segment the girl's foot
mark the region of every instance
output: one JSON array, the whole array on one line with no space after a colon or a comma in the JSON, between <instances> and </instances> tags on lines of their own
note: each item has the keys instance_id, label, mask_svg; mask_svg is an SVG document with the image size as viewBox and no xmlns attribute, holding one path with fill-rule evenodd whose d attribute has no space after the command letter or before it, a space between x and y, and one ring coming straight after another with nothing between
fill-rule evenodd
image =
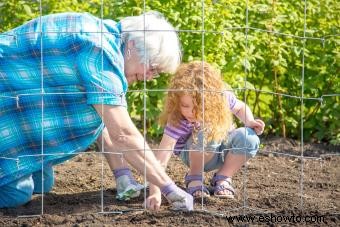
<instances>
[{"instance_id":1,"label":"girl's foot","mask_svg":"<svg viewBox=\"0 0 340 227\"><path fill-rule=\"evenodd\" d=\"M221 175L218 175L215 173L212 179L212 181L211 185L213 186L214 196L224 198L231 198L233 199L235 195L235 190L232 185L232 179L229 177Z\"/></svg>"},{"instance_id":2,"label":"girl's foot","mask_svg":"<svg viewBox=\"0 0 340 227\"><path fill-rule=\"evenodd\" d=\"M185 182L187 190L185 190L195 198L208 197L210 196L209 190L208 190L205 185L204 187L202 175L186 175L185 178ZM203 191L203 195L202 193Z\"/></svg>"}]
</instances>

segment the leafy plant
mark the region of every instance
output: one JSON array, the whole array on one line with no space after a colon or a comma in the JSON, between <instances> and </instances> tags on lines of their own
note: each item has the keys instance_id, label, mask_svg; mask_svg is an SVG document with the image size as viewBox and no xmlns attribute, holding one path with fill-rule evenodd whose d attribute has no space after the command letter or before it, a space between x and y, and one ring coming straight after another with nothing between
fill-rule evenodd
<instances>
[{"instance_id":1,"label":"leafy plant","mask_svg":"<svg viewBox=\"0 0 340 227\"><path fill-rule=\"evenodd\" d=\"M89 12L99 17L103 14L104 18L112 18L116 20L129 15L139 15L145 10L156 10L164 14L167 19L180 30L179 34L183 51L183 61L204 60L217 65L221 70L224 80L234 88L239 98L246 101L257 117L263 118L267 125L266 134L275 134L300 139L302 127L304 140L329 141L334 144L340 144L339 95L340 91L339 66L339 8L336 0L309 0L305 6L303 1L288 0L284 1L268 0L247 1L235 0L205 0L202 6L202 1L182 0L149 0L145 1L137 0L104 1L98 0L43 0L41 4L36 0L7 0L0 2L0 31L6 31L42 14L70 11ZM151 90L153 89L166 88L169 75L163 75L158 79L150 82L131 85L129 89L139 91L128 93L129 110L132 117L141 130L145 128L150 137L156 138L163 132L157 122L157 117L163 106L164 92ZM306 17L303 15L306 7Z\"/></svg>"}]
</instances>

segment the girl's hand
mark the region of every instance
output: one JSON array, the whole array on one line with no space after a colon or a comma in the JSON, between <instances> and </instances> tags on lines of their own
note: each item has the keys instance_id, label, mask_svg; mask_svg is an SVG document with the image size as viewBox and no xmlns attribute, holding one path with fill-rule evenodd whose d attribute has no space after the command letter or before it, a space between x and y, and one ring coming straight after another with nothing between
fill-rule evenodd
<instances>
[{"instance_id":1,"label":"girl's hand","mask_svg":"<svg viewBox=\"0 0 340 227\"><path fill-rule=\"evenodd\" d=\"M145 202L146 204L147 209L155 211L158 211L161 205L161 192L159 191L160 192L155 192L149 195Z\"/></svg>"},{"instance_id":2,"label":"girl's hand","mask_svg":"<svg viewBox=\"0 0 340 227\"><path fill-rule=\"evenodd\" d=\"M258 119L254 119L256 120L248 121L246 125L246 126L250 128L254 129L254 131L255 131L257 135L261 135L262 134L264 130L265 124L262 120Z\"/></svg>"}]
</instances>

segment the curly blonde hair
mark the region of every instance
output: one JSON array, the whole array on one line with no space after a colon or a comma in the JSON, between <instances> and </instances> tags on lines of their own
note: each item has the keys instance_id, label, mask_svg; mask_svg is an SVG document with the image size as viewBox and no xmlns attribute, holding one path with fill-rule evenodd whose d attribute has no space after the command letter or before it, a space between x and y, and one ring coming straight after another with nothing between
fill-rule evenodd
<instances>
[{"instance_id":1,"label":"curly blonde hair","mask_svg":"<svg viewBox=\"0 0 340 227\"><path fill-rule=\"evenodd\" d=\"M171 79L168 88L169 90L165 98L165 105L162 113L160 117L160 122L164 127L167 123L173 126L178 127L180 123L184 118L181 113L180 108L180 99L182 95L190 95L193 99L195 118L198 122L203 123L204 121L204 129L201 124L201 128L204 132L205 141L222 141L227 138L228 132L232 124L232 116L227 98L225 96L224 92L228 85L223 82L220 72L208 63L200 61L194 61L180 65L175 74ZM195 137L195 129L192 136ZM204 98L204 110L203 107L203 96Z\"/></svg>"}]
</instances>

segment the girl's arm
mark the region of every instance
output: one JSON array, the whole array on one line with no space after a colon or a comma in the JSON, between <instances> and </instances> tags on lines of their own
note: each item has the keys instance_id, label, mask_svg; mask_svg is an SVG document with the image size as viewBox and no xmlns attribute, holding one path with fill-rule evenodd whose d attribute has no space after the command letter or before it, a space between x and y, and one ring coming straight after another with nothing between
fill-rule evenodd
<instances>
[{"instance_id":1,"label":"girl's arm","mask_svg":"<svg viewBox=\"0 0 340 227\"><path fill-rule=\"evenodd\" d=\"M254 118L253 114L248 105L247 105L243 102L239 100L237 100L232 111L235 116L241 121L243 122L245 126L250 128L254 129L257 135L261 135L263 132L265 125L265 124L262 120L258 119L254 119Z\"/></svg>"},{"instance_id":2,"label":"girl's arm","mask_svg":"<svg viewBox=\"0 0 340 227\"><path fill-rule=\"evenodd\" d=\"M163 134L163 136L159 146L159 150L158 151L154 151L156 157L165 170L171 157L173 151L176 144L177 140L165 134Z\"/></svg>"},{"instance_id":3,"label":"girl's arm","mask_svg":"<svg viewBox=\"0 0 340 227\"><path fill-rule=\"evenodd\" d=\"M170 159L173 151L176 144L177 140L165 134L163 134L163 136L159 146L159 150L158 151L154 151L156 157L159 162L164 169L165 170ZM159 210L159 208L161 204L161 193L160 188L155 185L150 183L149 188L149 195L147 199L146 200L146 205L148 209L155 210Z\"/></svg>"}]
</instances>

